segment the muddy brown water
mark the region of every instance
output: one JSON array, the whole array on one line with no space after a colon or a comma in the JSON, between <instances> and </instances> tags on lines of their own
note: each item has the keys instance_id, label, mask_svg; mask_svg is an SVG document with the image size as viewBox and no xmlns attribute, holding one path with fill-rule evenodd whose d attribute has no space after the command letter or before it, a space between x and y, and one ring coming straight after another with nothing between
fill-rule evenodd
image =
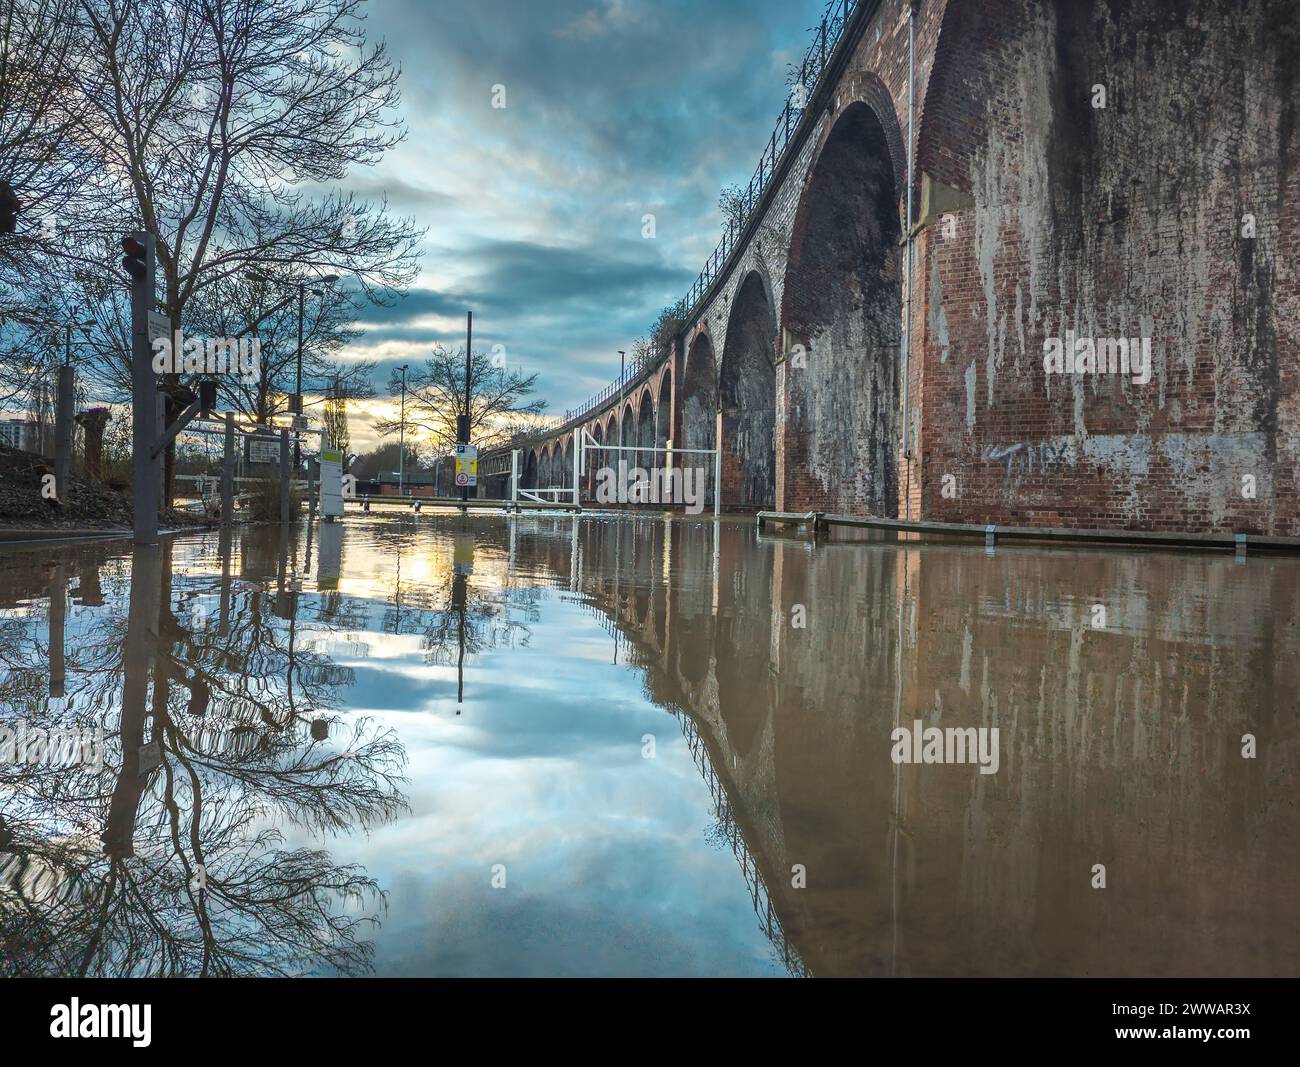
<instances>
[{"instance_id":1,"label":"muddy brown water","mask_svg":"<svg viewBox=\"0 0 1300 1067\"><path fill-rule=\"evenodd\" d=\"M1300 560L1177 553L766 538L749 521L655 516L518 517L425 514L415 519L356 515L340 525L182 535L153 550L119 542L0 550L0 731L0 813L0 974L751 975L1293 975L1300 972L1300 866L1296 771L1300 717ZM924 737L972 739L963 762L924 762ZM55 765L31 755L35 730L78 739Z\"/></svg>"}]
</instances>

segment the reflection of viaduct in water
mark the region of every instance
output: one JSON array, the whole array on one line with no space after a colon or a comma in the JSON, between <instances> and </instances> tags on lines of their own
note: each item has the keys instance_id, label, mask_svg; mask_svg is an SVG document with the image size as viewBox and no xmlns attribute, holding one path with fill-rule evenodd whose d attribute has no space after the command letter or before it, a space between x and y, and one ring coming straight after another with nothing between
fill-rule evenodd
<instances>
[{"instance_id":1,"label":"reflection of viaduct in water","mask_svg":"<svg viewBox=\"0 0 1300 1067\"><path fill-rule=\"evenodd\" d=\"M688 743L713 795L722 834L733 844L761 921L795 971L814 974L1283 974L1299 966L1295 945L1267 931L1300 922L1297 845L1290 822L1297 745L1293 706L1300 675L1292 633L1270 620L1300 617L1300 587L1292 561L1261 560L1244 569L1220 557L1000 550L991 558L975 547L758 542L750 524L630 519L515 520L509 535L516 564L586 600L618 642L617 657L642 669L648 698L680 715ZM989 777L972 767L896 766L889 759L891 728L918 719L928 725L1000 727L1001 768ZM1094 632L1089 609L1099 600L1109 607L1109 627ZM1260 740L1257 760L1241 759L1241 737L1249 731ZM1107 864L1109 889L1091 889L1091 866ZM807 868L807 888L791 886L796 863ZM792 625L793 606L806 608L807 628Z\"/></svg>"},{"instance_id":2,"label":"reflection of viaduct in water","mask_svg":"<svg viewBox=\"0 0 1300 1067\"><path fill-rule=\"evenodd\" d=\"M739 866L761 929L774 946L787 972L797 976L812 976L811 972L784 931L763 872L747 843L743 825L729 794L727 781L716 770L717 753L710 751L709 743L687 708L671 707L681 728L693 761L709 790L717 831L730 848ZM606 631L618 641L622 636L621 624L589 598L579 600L567 599L592 613ZM646 659L638 658L637 663L646 667Z\"/></svg>"}]
</instances>

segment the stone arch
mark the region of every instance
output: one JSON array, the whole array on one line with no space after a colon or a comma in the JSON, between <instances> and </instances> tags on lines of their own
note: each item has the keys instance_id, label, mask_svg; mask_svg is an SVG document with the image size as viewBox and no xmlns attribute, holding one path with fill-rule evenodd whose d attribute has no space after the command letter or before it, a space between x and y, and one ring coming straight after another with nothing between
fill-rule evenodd
<instances>
[{"instance_id":1,"label":"stone arch","mask_svg":"<svg viewBox=\"0 0 1300 1067\"><path fill-rule=\"evenodd\" d=\"M566 487L573 487L573 474L574 440L573 435L569 433L563 441L562 463L557 484Z\"/></svg>"},{"instance_id":2,"label":"stone arch","mask_svg":"<svg viewBox=\"0 0 1300 1067\"><path fill-rule=\"evenodd\" d=\"M717 384L716 361L713 344L707 333L700 331L696 336L688 352L681 390L681 414L679 435L682 447L690 449L711 449L715 447L717 424ZM706 470L704 504L711 505L713 498L712 457L688 454L682 457L680 466Z\"/></svg>"},{"instance_id":3,"label":"stone arch","mask_svg":"<svg viewBox=\"0 0 1300 1067\"><path fill-rule=\"evenodd\" d=\"M672 390L672 379L671 370L665 370L660 376L655 407L655 429L654 433L656 446L663 447L671 432ZM661 464L667 461L665 454L660 454L658 460Z\"/></svg>"},{"instance_id":4,"label":"stone arch","mask_svg":"<svg viewBox=\"0 0 1300 1067\"><path fill-rule=\"evenodd\" d=\"M630 396L625 402L620 411L618 423L618 431L616 443L624 447L635 445L635 436L636 418L633 400ZM623 458L628 460L630 465L632 457L630 453L617 453L615 458Z\"/></svg>"},{"instance_id":5,"label":"stone arch","mask_svg":"<svg viewBox=\"0 0 1300 1067\"><path fill-rule=\"evenodd\" d=\"M636 438L635 442L638 448L649 448L654 446L655 426L654 403L649 384L640 393L637 407ZM654 452L637 453L635 465L646 468L653 467L655 463Z\"/></svg>"},{"instance_id":6,"label":"stone arch","mask_svg":"<svg viewBox=\"0 0 1300 1067\"><path fill-rule=\"evenodd\" d=\"M608 465L607 459L608 454L601 450L587 450L586 455L586 479L587 493L590 498L594 499L597 482L597 472L600 468ZM596 444L604 444L604 432L602 422L598 421L588 431Z\"/></svg>"},{"instance_id":7,"label":"stone arch","mask_svg":"<svg viewBox=\"0 0 1300 1067\"><path fill-rule=\"evenodd\" d=\"M534 448L529 450L526 455L523 470L521 474L521 488L535 490L538 486L539 469L538 450Z\"/></svg>"},{"instance_id":8,"label":"stone arch","mask_svg":"<svg viewBox=\"0 0 1300 1067\"><path fill-rule=\"evenodd\" d=\"M769 282L759 270L751 270L745 275L732 299L719 378L719 399L722 416L723 482L725 503L748 508L771 508L775 506L776 316Z\"/></svg>"},{"instance_id":9,"label":"stone arch","mask_svg":"<svg viewBox=\"0 0 1300 1067\"><path fill-rule=\"evenodd\" d=\"M897 121L890 107L884 121L874 106L858 100L843 109L825 139L804 190L796 216L780 315L791 346L785 364L784 505L789 510L810 509L892 516L898 515L899 365L902 314L899 185L886 126Z\"/></svg>"}]
</instances>

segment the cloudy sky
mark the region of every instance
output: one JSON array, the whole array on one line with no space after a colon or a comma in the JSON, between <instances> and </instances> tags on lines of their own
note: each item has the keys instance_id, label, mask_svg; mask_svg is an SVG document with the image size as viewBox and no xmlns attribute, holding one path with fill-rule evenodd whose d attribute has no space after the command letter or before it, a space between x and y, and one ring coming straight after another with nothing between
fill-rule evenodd
<instances>
[{"instance_id":1,"label":"cloudy sky","mask_svg":"<svg viewBox=\"0 0 1300 1067\"><path fill-rule=\"evenodd\" d=\"M391 210L428 228L422 274L405 302L369 315L352 357L381 360L375 386L385 388L391 366L424 359L432 344L463 342L465 309L474 309L476 347L503 344L510 364L539 375L539 391L555 414L586 399L618 374L618 352L646 333L660 309L684 295L722 233L717 193L724 184L748 181L784 101L787 64L798 61L824 6L820 0L372 0L367 27L372 40L383 38L402 68L403 113L410 135L380 166L352 174L347 187L370 196L387 194ZM655 215L655 238L642 238L642 218ZM354 444L373 445L370 432L356 424ZM493 108L494 86L503 86L505 108Z\"/></svg>"}]
</instances>

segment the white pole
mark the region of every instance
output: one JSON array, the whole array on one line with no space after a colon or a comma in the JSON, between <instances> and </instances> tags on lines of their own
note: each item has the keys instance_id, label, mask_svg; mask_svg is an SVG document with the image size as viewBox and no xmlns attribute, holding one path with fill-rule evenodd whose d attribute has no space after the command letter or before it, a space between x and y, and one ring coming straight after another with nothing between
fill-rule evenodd
<instances>
[{"instance_id":1,"label":"white pole","mask_svg":"<svg viewBox=\"0 0 1300 1067\"><path fill-rule=\"evenodd\" d=\"M909 434L910 337L913 274L912 235L914 162L913 155L913 132L915 85L915 26L916 6L914 2L909 8L908 79L908 135L906 176L907 180L905 234L905 302L903 332L903 425L902 448L904 461L908 464L908 487L905 491L906 506L905 511L906 517L910 518L910 457Z\"/></svg>"},{"instance_id":2,"label":"white pole","mask_svg":"<svg viewBox=\"0 0 1300 1067\"><path fill-rule=\"evenodd\" d=\"M580 431L575 430L574 434L575 442L573 465L573 498L575 509L580 505L579 487L580 483L580 472L582 464L582 447Z\"/></svg>"},{"instance_id":3,"label":"white pole","mask_svg":"<svg viewBox=\"0 0 1300 1067\"><path fill-rule=\"evenodd\" d=\"M517 505L518 497L518 478L520 450L513 448L511 462L511 499L512 503Z\"/></svg>"},{"instance_id":4,"label":"white pole","mask_svg":"<svg viewBox=\"0 0 1300 1067\"><path fill-rule=\"evenodd\" d=\"M671 439L665 439L665 458L663 472L663 484L666 488L670 484L672 460L672 446Z\"/></svg>"},{"instance_id":5,"label":"white pole","mask_svg":"<svg viewBox=\"0 0 1300 1067\"><path fill-rule=\"evenodd\" d=\"M714 494L714 515L716 519L720 514L721 480L721 448L715 449L714 460L714 471L715 475Z\"/></svg>"}]
</instances>

